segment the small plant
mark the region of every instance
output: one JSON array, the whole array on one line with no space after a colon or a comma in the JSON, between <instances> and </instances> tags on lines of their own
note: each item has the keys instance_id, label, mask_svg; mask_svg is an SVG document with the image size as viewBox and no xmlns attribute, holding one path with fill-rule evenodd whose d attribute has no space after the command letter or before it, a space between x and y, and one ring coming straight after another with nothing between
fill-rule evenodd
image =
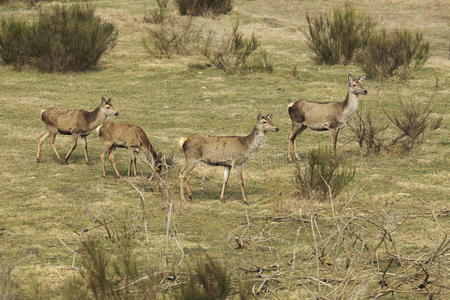
<instances>
[{"instance_id":1,"label":"small plant","mask_svg":"<svg viewBox=\"0 0 450 300\"><path fill-rule=\"evenodd\" d=\"M231 287L232 283L225 266L205 253L202 256L198 258L196 266L189 276L187 283L180 289L180 292L177 298L180 299L214 299L223 300L227 299L231 292Z\"/></svg>"},{"instance_id":2,"label":"small plant","mask_svg":"<svg viewBox=\"0 0 450 300\"><path fill-rule=\"evenodd\" d=\"M411 67L415 70L421 68L430 56L430 43L423 39L422 33L412 33L406 30L396 30L389 32L383 30L369 38L366 49L359 56L358 61L367 76L379 80L383 80L395 76L401 79L405 79L409 76Z\"/></svg>"},{"instance_id":3,"label":"small plant","mask_svg":"<svg viewBox=\"0 0 450 300\"><path fill-rule=\"evenodd\" d=\"M375 24L369 16L362 12L356 10L351 6L347 5L343 8L337 7L330 12L320 13L314 16L308 15L306 17L308 25L308 30L305 34L307 41L307 45L312 52L314 60L320 64L327 64L331 65L343 62L345 64L349 63L357 53L363 49L372 33L372 30Z\"/></svg>"},{"instance_id":4,"label":"small plant","mask_svg":"<svg viewBox=\"0 0 450 300\"><path fill-rule=\"evenodd\" d=\"M144 16L144 21L151 23L161 24L167 17L168 13L168 4L169 0L156 0L157 7L151 10L149 15Z\"/></svg>"},{"instance_id":5,"label":"small plant","mask_svg":"<svg viewBox=\"0 0 450 300\"><path fill-rule=\"evenodd\" d=\"M192 23L192 19L175 21L177 20L172 19L167 23L162 24L155 29L149 29L147 37L143 40L144 45L150 54L152 56L161 58L162 57L170 58L174 55L188 55L192 53L197 49L201 39L201 32L194 29Z\"/></svg>"},{"instance_id":6,"label":"small plant","mask_svg":"<svg viewBox=\"0 0 450 300\"><path fill-rule=\"evenodd\" d=\"M298 163L296 166L294 178L295 184L298 189L301 196L309 199L315 196L317 196L322 199L330 197L336 197L348 183L352 181L355 175L355 170L350 168L343 169L339 164L339 157L329 148L320 148L309 151L306 157L305 167Z\"/></svg>"},{"instance_id":7,"label":"small plant","mask_svg":"<svg viewBox=\"0 0 450 300\"><path fill-rule=\"evenodd\" d=\"M432 116L434 111L430 104L423 104L416 101L406 102L400 100L401 106L401 111L395 114L384 111L389 120L401 131L390 143L389 146L392 147L399 145L403 151L409 151L424 143L429 136L431 132L439 128L442 122L442 118Z\"/></svg>"},{"instance_id":8,"label":"small plant","mask_svg":"<svg viewBox=\"0 0 450 300\"><path fill-rule=\"evenodd\" d=\"M206 58L208 63L213 65L220 69L234 73L239 72L243 73L258 72L256 71L272 73L273 67L268 58L267 52L261 48L260 43L253 33L250 39L244 38L243 34L238 31L239 26L238 22L233 28L231 34L223 40L220 45L212 45L213 42L211 38L208 39L203 50L203 54Z\"/></svg>"},{"instance_id":9,"label":"small plant","mask_svg":"<svg viewBox=\"0 0 450 300\"><path fill-rule=\"evenodd\" d=\"M38 22L29 23L16 19L2 20L0 31L0 56L5 64L12 64L17 67L27 64L37 67L40 71L51 72L84 71L95 67L103 53L113 48L117 39L117 31L113 24L103 21L94 14L95 10L92 6L73 5L69 7L62 5L54 5L50 11L40 11Z\"/></svg>"},{"instance_id":10,"label":"small plant","mask_svg":"<svg viewBox=\"0 0 450 300\"><path fill-rule=\"evenodd\" d=\"M356 117L352 118L350 122L349 121L349 126L354 136L354 139L358 142L360 149L368 153L379 154L383 146L383 138L381 135L388 127L390 125L378 125L374 115L372 111L368 110L364 112L364 106L360 106L360 109L356 113Z\"/></svg>"},{"instance_id":11,"label":"small plant","mask_svg":"<svg viewBox=\"0 0 450 300\"><path fill-rule=\"evenodd\" d=\"M181 15L202 16L208 15L210 14L215 15L222 14L226 14L232 10L232 0L176 0L176 5Z\"/></svg>"}]
</instances>

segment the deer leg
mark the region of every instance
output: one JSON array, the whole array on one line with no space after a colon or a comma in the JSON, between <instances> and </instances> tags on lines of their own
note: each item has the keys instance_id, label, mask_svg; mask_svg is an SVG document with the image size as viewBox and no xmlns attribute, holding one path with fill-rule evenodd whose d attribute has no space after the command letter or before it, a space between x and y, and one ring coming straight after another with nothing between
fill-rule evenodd
<instances>
[{"instance_id":1,"label":"deer leg","mask_svg":"<svg viewBox=\"0 0 450 300\"><path fill-rule=\"evenodd\" d=\"M109 153L108 158L113 167L114 170L117 176L120 178L122 177L117 168L114 161L114 156L116 147L114 146L112 146L109 151Z\"/></svg>"},{"instance_id":2,"label":"deer leg","mask_svg":"<svg viewBox=\"0 0 450 300\"><path fill-rule=\"evenodd\" d=\"M292 145L294 150L294 154L297 160L301 159L298 153L296 139L300 133L301 134L306 128L306 126L302 124L294 123L292 125L292 130L290 135L289 136L288 161L292 163Z\"/></svg>"},{"instance_id":3,"label":"deer leg","mask_svg":"<svg viewBox=\"0 0 450 300\"><path fill-rule=\"evenodd\" d=\"M243 199L247 204L250 204L246 193L245 190L244 186L244 182L242 172L242 166L238 166L240 167L236 167L236 169L237 175L239 180L242 193Z\"/></svg>"},{"instance_id":4,"label":"deer leg","mask_svg":"<svg viewBox=\"0 0 450 300\"><path fill-rule=\"evenodd\" d=\"M49 142L56 155L58 159L61 163L64 163L64 160L63 160L58 152L54 143L56 137L56 133L51 133L50 131L50 138Z\"/></svg>"},{"instance_id":5,"label":"deer leg","mask_svg":"<svg viewBox=\"0 0 450 300\"><path fill-rule=\"evenodd\" d=\"M179 179L180 195L183 201L187 202L187 201L184 194L184 185L186 176L196 167L197 163L188 161L184 166L180 169L178 177ZM192 197L190 189L190 185L188 182L187 185L188 195L189 199L192 199Z\"/></svg>"},{"instance_id":6,"label":"deer leg","mask_svg":"<svg viewBox=\"0 0 450 300\"><path fill-rule=\"evenodd\" d=\"M61 163L63 164L67 164L67 162L70 156L75 149L77 145L77 141L79 136L79 134L72 133L72 144L71 148L64 158L64 162Z\"/></svg>"},{"instance_id":7,"label":"deer leg","mask_svg":"<svg viewBox=\"0 0 450 300\"><path fill-rule=\"evenodd\" d=\"M85 161L87 165L90 165L88 154L87 145L87 136L81 136L81 140L83 144L84 153L85 157Z\"/></svg>"},{"instance_id":8,"label":"deer leg","mask_svg":"<svg viewBox=\"0 0 450 300\"><path fill-rule=\"evenodd\" d=\"M129 149L130 153L130 161L127 174L129 176L131 176L131 168L133 165L134 169L134 176L137 176L136 159L135 151L134 148L130 147Z\"/></svg>"},{"instance_id":9,"label":"deer leg","mask_svg":"<svg viewBox=\"0 0 450 300\"><path fill-rule=\"evenodd\" d=\"M106 179L105 162L105 156L109 151L112 145L110 144L106 144L108 145L104 145L100 155L100 157L102 168L103 177L105 177Z\"/></svg>"},{"instance_id":10,"label":"deer leg","mask_svg":"<svg viewBox=\"0 0 450 300\"><path fill-rule=\"evenodd\" d=\"M39 137L39 141L37 155L37 160L38 164L40 162L40 158L41 154L42 146L44 142L50 135L49 131L47 130L46 132Z\"/></svg>"},{"instance_id":11,"label":"deer leg","mask_svg":"<svg viewBox=\"0 0 450 300\"><path fill-rule=\"evenodd\" d=\"M221 202L225 203L224 194L227 183L229 178L231 167L232 166L224 166L224 177L222 189L220 198Z\"/></svg>"},{"instance_id":12,"label":"deer leg","mask_svg":"<svg viewBox=\"0 0 450 300\"><path fill-rule=\"evenodd\" d=\"M331 136L333 148L333 152L336 153L337 138L338 138L339 129L336 129L332 128L331 131Z\"/></svg>"}]
</instances>

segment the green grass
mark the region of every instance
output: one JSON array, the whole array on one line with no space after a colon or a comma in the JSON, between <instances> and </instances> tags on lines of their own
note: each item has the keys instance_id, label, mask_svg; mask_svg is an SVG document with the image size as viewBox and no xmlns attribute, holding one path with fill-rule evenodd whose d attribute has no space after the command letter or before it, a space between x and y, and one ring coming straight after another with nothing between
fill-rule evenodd
<instances>
[{"instance_id":1,"label":"green grass","mask_svg":"<svg viewBox=\"0 0 450 300\"><path fill-rule=\"evenodd\" d=\"M147 248L142 230L136 233L138 255L149 252L152 259L160 261L160 254L165 248L166 203L147 187L144 178L116 179L107 161L107 179L102 178L99 157L101 145L95 131L88 137L91 168L84 164L81 144L74 152L67 166L59 165L48 143L44 144L41 164L35 162L38 138L45 128L39 119L40 110L53 106L93 110L103 96L112 96L114 106L120 113L119 120L137 124L145 130L156 150L175 153L175 165L169 174L174 182L183 158L176 145L181 136L196 132L220 135L244 135L250 132L258 112L275 112L274 122L281 128L279 133L269 133L264 147L252 156L244 169L246 189L252 205L247 206L242 202L239 184L233 173L225 194L227 204L221 204L219 200L223 171L220 167L197 167L193 173L193 201L174 216L186 256L180 270L184 270L201 248L226 262L228 271L236 267L267 266L277 263L283 268L290 270L289 259L294 247L297 225L287 222L269 224L273 229L267 242L249 244L245 249L233 250L226 247L226 240L231 231L246 222L245 209L251 217L264 217L277 215L272 209L273 196L267 185L267 174L283 183L281 187L297 212L301 203L295 198L292 180L295 165L287 164L287 137L291 128L286 106L295 99L308 99L322 101L344 101L348 72L360 76L362 71L355 65L326 67L315 65L309 57L300 28L305 28L305 12L312 9L319 10L325 5L332 7L344 1L316 1L303 5L291 0L293 11L279 6L275 0L255 1L235 1L232 14L215 19L196 18L193 22L205 22L212 28L229 28L239 16L242 30L246 35L254 31L272 57L274 74L231 75L213 68L194 68L189 65L204 63L201 57L178 57L168 60L158 60L149 57L141 41L145 34L143 16L153 1L93 1L99 15L114 22L119 28L118 43L111 53L102 58L96 70L83 73L46 74L25 68L21 72L7 66L0 66L0 154L2 187L0 191L0 265L18 263L11 274L12 291L26 298L36 298L33 286L40 285L44 294L60 297L58 288L64 284L58 273L65 278L74 272L60 267L71 266L72 253L58 241L57 236L76 250L85 234L106 237L106 232L93 221L101 214L133 224L140 224L141 209L138 195L127 182L136 183L144 192L151 243ZM368 1L358 1L360 5L371 9L375 15L386 14L387 25L408 26L418 30L429 16L434 16L425 35L430 41L433 55L423 69L413 73L414 78L403 83L366 81L364 85L370 93L359 98L368 108L383 104L388 112L399 110L398 94L404 99L424 101L432 97L438 115L443 117L442 125L420 150L407 155L391 153L372 157L361 157L357 143L349 142L351 133L348 127L341 131L337 146L346 162L356 168L356 175L347 192L363 187L351 206L392 211L401 219L409 215L420 216L406 222L396 234L399 241L398 247L411 255L423 246L431 247L437 243L439 232L432 217L422 215L428 210L448 209L449 146L448 139L450 132L448 102L450 66L448 62L448 27L445 20L445 9L418 5L414 21L402 11L411 12L411 7L396 2L391 9ZM300 232L294 276L315 270L307 258L313 242L305 228ZM306 130L298 139L299 148L303 153L319 146L330 146L329 133ZM0 16L13 15L36 16L37 10L13 7L1 7ZM116 155L116 163L122 174L126 171L129 153L119 148ZM70 148L70 138L58 135L55 142L62 155ZM309 295L301 286L291 286L292 295L302 297ZM450 226L449 217L438 217L441 228L448 233ZM262 19L268 14L282 23L274 27ZM299 80L289 79L292 65L298 65ZM329 202L320 205L321 213L330 214ZM172 258L178 257L177 246L171 242ZM438 88L433 92L435 81L433 68L440 80ZM252 224L263 228L265 221L252 219ZM286 290L276 291L278 297L285 298ZM76 227L89 228L88 233L82 233ZM252 280L257 278L257 273L249 273ZM339 201L347 199L345 191Z\"/></svg>"}]
</instances>

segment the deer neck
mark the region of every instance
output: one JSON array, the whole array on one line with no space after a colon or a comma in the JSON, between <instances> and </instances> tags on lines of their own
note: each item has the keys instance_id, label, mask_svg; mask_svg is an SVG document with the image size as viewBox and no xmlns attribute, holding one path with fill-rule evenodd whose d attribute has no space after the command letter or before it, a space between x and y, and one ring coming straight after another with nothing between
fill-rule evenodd
<instances>
[{"instance_id":1,"label":"deer neck","mask_svg":"<svg viewBox=\"0 0 450 300\"><path fill-rule=\"evenodd\" d=\"M90 112L87 113L87 117L86 118L88 123L89 131L90 131L96 128L100 125L106 120L107 116L101 113L101 108L99 107L97 107L94 111Z\"/></svg>"},{"instance_id":2,"label":"deer neck","mask_svg":"<svg viewBox=\"0 0 450 300\"><path fill-rule=\"evenodd\" d=\"M357 109L358 105L358 95L356 95L348 91L347 96L344 102L344 107L343 112L346 118L347 118L353 114Z\"/></svg>"},{"instance_id":3,"label":"deer neck","mask_svg":"<svg viewBox=\"0 0 450 300\"><path fill-rule=\"evenodd\" d=\"M255 126L253 130L246 138L247 142L247 155L249 155L258 150L264 141L266 137L266 136L265 132L258 130Z\"/></svg>"}]
</instances>

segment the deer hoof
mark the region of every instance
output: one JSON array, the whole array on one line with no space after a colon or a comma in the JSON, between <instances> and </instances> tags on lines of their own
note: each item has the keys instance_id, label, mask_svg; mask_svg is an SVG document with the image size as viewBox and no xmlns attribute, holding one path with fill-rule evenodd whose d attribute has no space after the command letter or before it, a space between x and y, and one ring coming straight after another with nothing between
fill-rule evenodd
<instances>
[{"instance_id":1,"label":"deer hoof","mask_svg":"<svg viewBox=\"0 0 450 300\"><path fill-rule=\"evenodd\" d=\"M41 161L38 157L36 160L37 163L40 163Z\"/></svg>"},{"instance_id":2,"label":"deer hoof","mask_svg":"<svg viewBox=\"0 0 450 300\"><path fill-rule=\"evenodd\" d=\"M60 161L60 164L63 165L68 165L67 161Z\"/></svg>"},{"instance_id":3,"label":"deer hoof","mask_svg":"<svg viewBox=\"0 0 450 300\"><path fill-rule=\"evenodd\" d=\"M192 201L192 195L188 195L189 202L190 201Z\"/></svg>"}]
</instances>

